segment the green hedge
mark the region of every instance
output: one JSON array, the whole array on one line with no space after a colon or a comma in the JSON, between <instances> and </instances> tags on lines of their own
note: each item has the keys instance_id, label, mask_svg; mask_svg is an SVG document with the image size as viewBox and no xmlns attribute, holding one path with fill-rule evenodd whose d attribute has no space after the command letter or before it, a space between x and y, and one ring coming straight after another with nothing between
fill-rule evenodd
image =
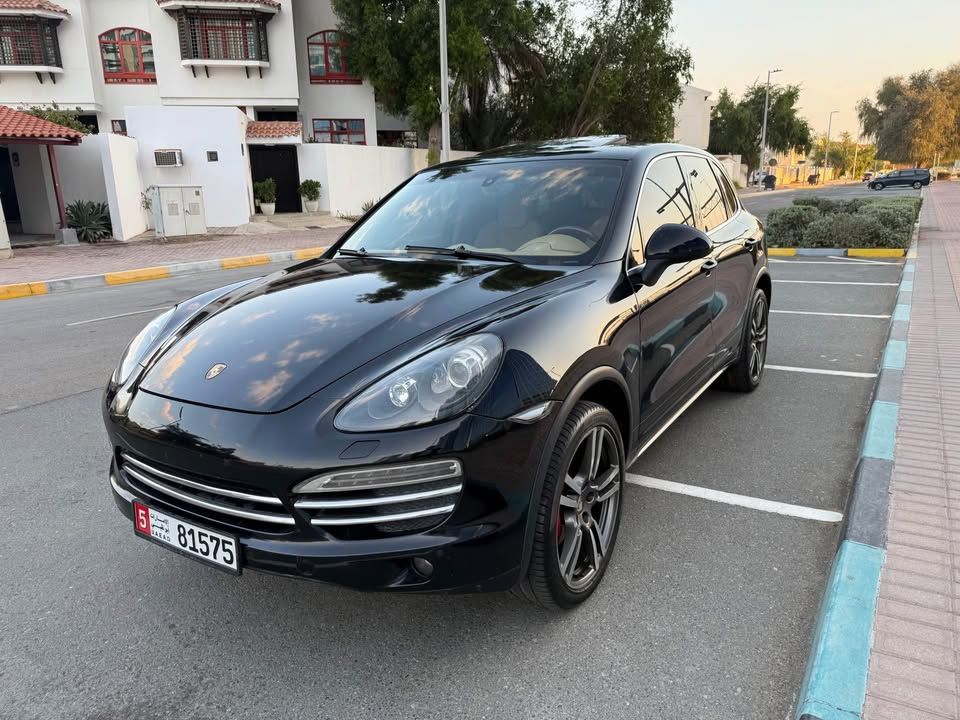
<instances>
[{"instance_id":1,"label":"green hedge","mask_svg":"<svg viewBox=\"0 0 960 720\"><path fill-rule=\"evenodd\" d=\"M768 244L773 247L906 248L910 243L913 227L919 213L921 199L913 197L837 200L814 196L796 199L794 205L775 209L768 214L766 225Z\"/></svg>"}]
</instances>

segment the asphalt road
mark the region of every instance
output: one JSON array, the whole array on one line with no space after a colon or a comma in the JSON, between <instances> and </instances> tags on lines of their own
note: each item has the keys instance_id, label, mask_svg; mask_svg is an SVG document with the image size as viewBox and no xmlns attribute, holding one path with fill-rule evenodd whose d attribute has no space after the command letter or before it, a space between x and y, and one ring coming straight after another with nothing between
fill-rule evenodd
<instances>
[{"instance_id":1,"label":"asphalt road","mask_svg":"<svg viewBox=\"0 0 960 720\"><path fill-rule=\"evenodd\" d=\"M0 578L0 718L59 720L299 718L614 718L727 720L787 718L796 700L818 605L835 548L838 526L632 485L628 486L618 546L603 586L583 608L563 615L545 613L507 596L403 596L368 594L254 573L232 578L139 540L113 505L106 476L109 451L99 415L100 390L126 342L151 316L151 312L103 320L97 318L161 307L198 291L258 273L252 269L0 302L0 377ZM873 380L769 369L760 389L748 396L710 390L631 468L637 475L842 513ZM772 263L775 282L769 364L845 372L875 372L887 320L783 312L889 314L897 288L886 285L817 285L808 281L896 283L900 264L793 258Z\"/></svg>"},{"instance_id":2,"label":"asphalt road","mask_svg":"<svg viewBox=\"0 0 960 720\"><path fill-rule=\"evenodd\" d=\"M888 188L881 191L871 191L864 182L853 185L829 185L818 188L803 187L798 189L755 192L741 195L742 204L752 213L764 220L771 209L792 204L793 200L798 197L817 196L828 197L834 199L850 199L858 197L881 198L896 196L919 196L919 191L908 188Z\"/></svg>"}]
</instances>

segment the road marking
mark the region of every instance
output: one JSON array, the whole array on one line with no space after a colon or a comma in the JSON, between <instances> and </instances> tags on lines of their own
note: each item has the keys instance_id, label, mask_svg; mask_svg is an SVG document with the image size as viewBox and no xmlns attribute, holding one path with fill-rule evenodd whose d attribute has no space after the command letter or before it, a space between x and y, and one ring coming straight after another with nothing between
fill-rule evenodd
<instances>
[{"instance_id":1,"label":"road marking","mask_svg":"<svg viewBox=\"0 0 960 720\"><path fill-rule=\"evenodd\" d=\"M849 256L828 256L837 259L841 259L851 264L872 265L881 265L896 266L902 264L899 262L895 262L871 260Z\"/></svg>"},{"instance_id":2,"label":"road marking","mask_svg":"<svg viewBox=\"0 0 960 720\"><path fill-rule=\"evenodd\" d=\"M864 282L842 281L828 281L806 280L792 280L774 279L774 283L814 284L833 285L845 285L868 286L884 286L897 287L899 283Z\"/></svg>"},{"instance_id":3,"label":"road marking","mask_svg":"<svg viewBox=\"0 0 960 720\"><path fill-rule=\"evenodd\" d=\"M859 378L876 378L878 373L872 373L824 369L808 368L767 364L765 368L771 370L777 370L791 372L837 376Z\"/></svg>"},{"instance_id":4,"label":"road marking","mask_svg":"<svg viewBox=\"0 0 960 720\"><path fill-rule=\"evenodd\" d=\"M829 523L837 523L843 520L843 515L838 512L790 504L726 492L703 487L673 482L631 473L626 473L626 481L635 485L699 498L716 502L748 508L781 515Z\"/></svg>"},{"instance_id":5,"label":"road marking","mask_svg":"<svg viewBox=\"0 0 960 720\"><path fill-rule=\"evenodd\" d=\"M168 309L166 305L161 307L151 308L137 311L133 311L114 315L95 318L69 323L65 327L70 327L120 318L153 312L157 312Z\"/></svg>"},{"instance_id":6,"label":"road marking","mask_svg":"<svg viewBox=\"0 0 960 720\"><path fill-rule=\"evenodd\" d=\"M769 263L775 263L791 265L804 264L827 265L833 266L844 265L862 266L863 265L876 265L893 267L897 267L901 263L892 262L849 260L844 258L836 257L836 260L816 260L812 261L806 260L794 260L770 259Z\"/></svg>"},{"instance_id":7,"label":"road marking","mask_svg":"<svg viewBox=\"0 0 960 720\"><path fill-rule=\"evenodd\" d=\"M843 313L835 313L808 311L778 310L770 310L769 313L787 314L820 316L833 317L859 318L880 319L888 319L892 316L888 314L865 314Z\"/></svg>"}]
</instances>

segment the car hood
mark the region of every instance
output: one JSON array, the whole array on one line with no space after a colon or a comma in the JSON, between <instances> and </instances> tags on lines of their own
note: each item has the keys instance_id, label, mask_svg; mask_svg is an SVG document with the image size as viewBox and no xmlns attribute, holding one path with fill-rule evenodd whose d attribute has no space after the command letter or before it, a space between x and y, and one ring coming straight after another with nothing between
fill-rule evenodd
<instances>
[{"instance_id":1,"label":"car hood","mask_svg":"<svg viewBox=\"0 0 960 720\"><path fill-rule=\"evenodd\" d=\"M176 340L151 361L140 383L141 390L183 401L248 412L269 413L284 410L382 354L414 338L464 316L472 316L488 306L571 273L579 268L530 266L513 264L437 261L418 259L334 258L282 271L241 287L196 312L178 331Z\"/></svg>"}]
</instances>

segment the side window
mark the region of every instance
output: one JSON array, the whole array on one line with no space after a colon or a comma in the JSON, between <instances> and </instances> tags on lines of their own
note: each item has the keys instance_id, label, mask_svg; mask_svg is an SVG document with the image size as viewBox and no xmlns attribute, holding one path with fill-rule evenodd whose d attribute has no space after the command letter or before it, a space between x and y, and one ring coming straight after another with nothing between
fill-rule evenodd
<instances>
[{"instance_id":1,"label":"side window","mask_svg":"<svg viewBox=\"0 0 960 720\"><path fill-rule=\"evenodd\" d=\"M693 197L700 211L700 216L704 231L709 232L728 219L726 204L716 179L706 158L697 156L683 156L680 161L684 168L688 183L693 193Z\"/></svg>"},{"instance_id":2,"label":"side window","mask_svg":"<svg viewBox=\"0 0 960 720\"><path fill-rule=\"evenodd\" d=\"M683 178L683 174L676 158L671 157L654 161L648 171L640 192L637 214L641 238L644 243L648 241L654 231L663 224L672 223L695 225L694 214L689 194Z\"/></svg>"},{"instance_id":3,"label":"side window","mask_svg":"<svg viewBox=\"0 0 960 720\"><path fill-rule=\"evenodd\" d=\"M711 163L711 167L714 173L723 195L728 215L731 217L738 211L739 206L736 194L730 181L726 174L720 166L715 163Z\"/></svg>"}]
</instances>

